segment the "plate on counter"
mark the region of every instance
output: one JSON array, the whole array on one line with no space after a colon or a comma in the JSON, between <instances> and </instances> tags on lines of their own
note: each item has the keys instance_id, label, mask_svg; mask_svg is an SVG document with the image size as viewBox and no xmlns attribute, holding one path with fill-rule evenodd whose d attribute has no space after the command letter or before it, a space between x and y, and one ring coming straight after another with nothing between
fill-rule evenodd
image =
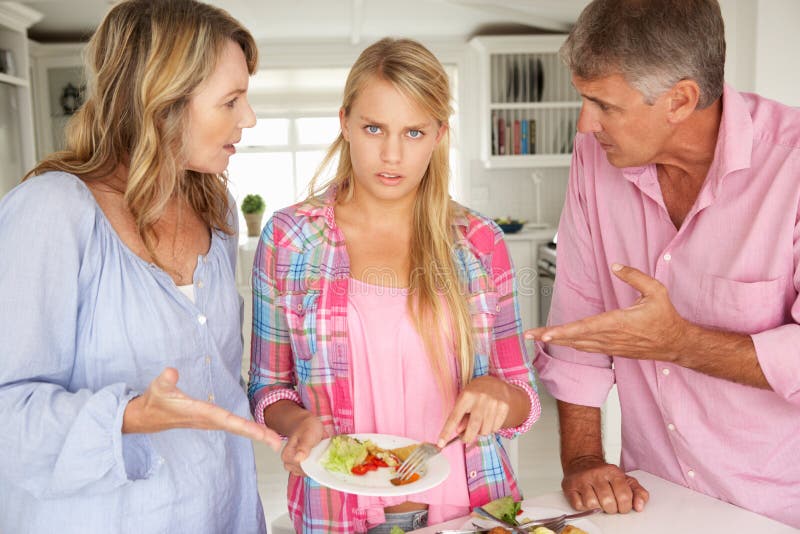
<instances>
[{"instance_id":1,"label":"plate on counter","mask_svg":"<svg viewBox=\"0 0 800 534\"><path fill-rule=\"evenodd\" d=\"M517 520L521 523L527 520L559 516L557 515L575 513L575 510L568 510L552 508L531 506L523 506L522 513L517 516ZM588 518L580 518L573 520L569 520L568 523L585 531L589 534L603 534L603 530ZM497 526L502 526L488 519L474 517L464 523L461 529L468 529L472 528L476 525L490 529Z\"/></svg>"}]
</instances>

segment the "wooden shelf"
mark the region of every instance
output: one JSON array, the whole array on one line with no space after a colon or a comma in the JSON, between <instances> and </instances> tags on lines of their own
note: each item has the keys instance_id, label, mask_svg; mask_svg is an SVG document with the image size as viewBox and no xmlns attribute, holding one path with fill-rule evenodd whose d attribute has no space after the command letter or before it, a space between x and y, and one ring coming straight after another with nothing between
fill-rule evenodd
<instances>
[{"instance_id":1,"label":"wooden shelf","mask_svg":"<svg viewBox=\"0 0 800 534\"><path fill-rule=\"evenodd\" d=\"M581 107L582 103L578 101L570 101L566 102L536 102L514 103L490 103L489 108L491 110L536 110L559 109L578 109Z\"/></svg>"},{"instance_id":2,"label":"wooden shelf","mask_svg":"<svg viewBox=\"0 0 800 534\"><path fill-rule=\"evenodd\" d=\"M484 167L491 169L514 168L560 167L569 167L571 159L571 154L538 154L536 155L513 155L491 156L485 160Z\"/></svg>"}]
</instances>

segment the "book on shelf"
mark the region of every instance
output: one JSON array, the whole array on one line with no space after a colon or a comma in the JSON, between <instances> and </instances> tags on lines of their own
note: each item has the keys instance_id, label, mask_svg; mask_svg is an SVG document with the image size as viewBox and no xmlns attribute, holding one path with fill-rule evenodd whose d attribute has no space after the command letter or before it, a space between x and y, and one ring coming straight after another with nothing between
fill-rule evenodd
<instances>
[{"instance_id":1,"label":"book on shelf","mask_svg":"<svg viewBox=\"0 0 800 534\"><path fill-rule=\"evenodd\" d=\"M520 126L520 154L527 155L529 152L529 120L522 119Z\"/></svg>"},{"instance_id":2,"label":"book on shelf","mask_svg":"<svg viewBox=\"0 0 800 534\"><path fill-rule=\"evenodd\" d=\"M521 154L521 129L520 120L516 119L514 122L514 132L513 152L511 152L515 155Z\"/></svg>"},{"instance_id":3,"label":"book on shelf","mask_svg":"<svg viewBox=\"0 0 800 534\"><path fill-rule=\"evenodd\" d=\"M497 125L497 115L492 115L492 155L495 156L500 153L500 136Z\"/></svg>"},{"instance_id":4,"label":"book on shelf","mask_svg":"<svg viewBox=\"0 0 800 534\"><path fill-rule=\"evenodd\" d=\"M536 154L536 119L531 119L527 121L528 123L528 154Z\"/></svg>"},{"instance_id":5,"label":"book on shelf","mask_svg":"<svg viewBox=\"0 0 800 534\"><path fill-rule=\"evenodd\" d=\"M502 153L505 155L509 155L513 154L513 128L511 124L505 124L505 151Z\"/></svg>"},{"instance_id":6,"label":"book on shelf","mask_svg":"<svg viewBox=\"0 0 800 534\"><path fill-rule=\"evenodd\" d=\"M497 122L497 148L496 155L501 155L505 154L506 141L505 122L503 117L498 117Z\"/></svg>"}]
</instances>

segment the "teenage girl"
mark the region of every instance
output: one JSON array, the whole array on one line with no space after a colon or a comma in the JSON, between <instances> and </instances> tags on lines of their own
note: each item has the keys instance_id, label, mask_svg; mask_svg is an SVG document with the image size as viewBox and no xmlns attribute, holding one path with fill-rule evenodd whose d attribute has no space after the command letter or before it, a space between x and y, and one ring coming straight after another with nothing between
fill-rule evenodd
<instances>
[{"instance_id":1,"label":"teenage girl","mask_svg":"<svg viewBox=\"0 0 800 534\"><path fill-rule=\"evenodd\" d=\"M288 438L281 457L290 475L288 494L290 512L297 532L388 532L393 525L409 530L463 515L472 507L504 495L520 495L499 436L512 437L528 429L540 413L533 372L523 341L512 268L501 231L493 222L453 202L448 195L448 119L451 113L448 77L436 57L416 41L384 39L366 49L353 66L346 83L340 115L341 133L329 150L322 167L339 158L334 179L318 189L312 181L312 194L306 201L275 213L263 230L253 271L254 311L249 394L255 418ZM458 433L463 437L443 452L451 466L451 476L437 488L400 498L363 497L328 489L305 477L300 465L313 447L330 434L383 432L441 444Z\"/></svg>"}]
</instances>

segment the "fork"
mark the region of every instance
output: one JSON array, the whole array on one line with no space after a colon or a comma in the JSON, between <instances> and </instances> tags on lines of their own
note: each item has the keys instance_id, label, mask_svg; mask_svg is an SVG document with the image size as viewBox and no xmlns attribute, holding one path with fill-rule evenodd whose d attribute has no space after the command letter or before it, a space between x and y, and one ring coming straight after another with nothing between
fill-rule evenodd
<instances>
[{"instance_id":1,"label":"fork","mask_svg":"<svg viewBox=\"0 0 800 534\"><path fill-rule=\"evenodd\" d=\"M542 526L558 533L566 526L567 522L576 519L599 513L602 509L597 508L571 514L561 514L561 515L549 518L545 518L527 522L520 525L519 528L527 529L533 527L537 527Z\"/></svg>"},{"instance_id":2,"label":"fork","mask_svg":"<svg viewBox=\"0 0 800 534\"><path fill-rule=\"evenodd\" d=\"M439 453L445 448L460 438L460 434L452 438L441 448L435 444L428 442L424 442L414 449L402 464L396 470L397 475L400 480L406 480L411 477L413 473L418 472L420 468L423 468L429 459Z\"/></svg>"},{"instance_id":3,"label":"fork","mask_svg":"<svg viewBox=\"0 0 800 534\"><path fill-rule=\"evenodd\" d=\"M499 523L515 532L528 532L528 529L542 526L558 533L566 526L567 521L584 517L600 512L601 508L597 508L571 514L563 514L553 517L538 519L515 525L500 519L492 515L482 507L474 507L474 511L488 519L494 520L495 522Z\"/></svg>"}]
</instances>

